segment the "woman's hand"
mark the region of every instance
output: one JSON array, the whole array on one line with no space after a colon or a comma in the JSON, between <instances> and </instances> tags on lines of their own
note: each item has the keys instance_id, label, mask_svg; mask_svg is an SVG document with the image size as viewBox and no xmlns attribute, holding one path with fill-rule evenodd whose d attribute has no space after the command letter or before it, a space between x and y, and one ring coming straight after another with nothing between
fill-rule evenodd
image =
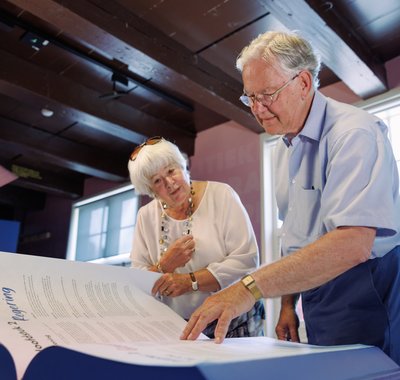
<instances>
[{"instance_id":1,"label":"woman's hand","mask_svg":"<svg viewBox=\"0 0 400 380\"><path fill-rule=\"evenodd\" d=\"M163 272L166 273L172 273L176 270L174 269L185 266L187 262L191 259L193 254L195 251L195 243L194 239L192 235L186 235L180 238L179 238L172 243L169 247L167 251L163 255L159 262Z\"/></svg>"},{"instance_id":2,"label":"woman's hand","mask_svg":"<svg viewBox=\"0 0 400 380\"><path fill-rule=\"evenodd\" d=\"M155 283L152 289L152 294L154 297L157 293L162 296L174 297L179 296L187 292L192 290L190 274L167 273L160 277Z\"/></svg>"}]
</instances>

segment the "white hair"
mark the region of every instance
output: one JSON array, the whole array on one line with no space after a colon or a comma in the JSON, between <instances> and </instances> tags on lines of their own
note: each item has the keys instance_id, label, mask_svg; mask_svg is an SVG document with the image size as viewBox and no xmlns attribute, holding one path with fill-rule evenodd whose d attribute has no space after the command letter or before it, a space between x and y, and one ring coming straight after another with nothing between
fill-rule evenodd
<instances>
[{"instance_id":1,"label":"white hair","mask_svg":"<svg viewBox=\"0 0 400 380\"><path fill-rule=\"evenodd\" d=\"M183 172L188 182L191 180L187 166L187 161L182 153L176 145L162 138L158 143L151 145L144 145L139 152L134 161L130 160L128 162L128 168L130 176L130 179L135 189L138 194L145 194L154 198L155 196L151 188L151 178L160 170L170 165L174 165L183 170Z\"/></svg>"},{"instance_id":2,"label":"white hair","mask_svg":"<svg viewBox=\"0 0 400 380\"><path fill-rule=\"evenodd\" d=\"M315 53L311 44L306 40L293 32L289 33L270 31L260 35L241 51L236 61L236 67L239 71L243 71L244 66L254 59L258 59L262 58L265 62L270 63L276 60L280 66L281 69L289 75L294 75L304 70L309 71L313 78L313 86L316 90L319 86L319 80L318 76L321 66L320 57Z\"/></svg>"}]
</instances>

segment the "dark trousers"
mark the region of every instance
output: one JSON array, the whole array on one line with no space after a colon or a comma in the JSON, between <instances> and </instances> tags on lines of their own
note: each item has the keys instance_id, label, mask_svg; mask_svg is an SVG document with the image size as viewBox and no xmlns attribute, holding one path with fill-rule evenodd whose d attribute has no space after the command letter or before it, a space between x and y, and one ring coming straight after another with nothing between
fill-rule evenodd
<instances>
[{"instance_id":1,"label":"dark trousers","mask_svg":"<svg viewBox=\"0 0 400 380\"><path fill-rule=\"evenodd\" d=\"M381 258L372 259L355 267L320 287L302 293L303 310L309 344L323 345L363 344L378 346L400 366L400 245Z\"/></svg>"}]
</instances>

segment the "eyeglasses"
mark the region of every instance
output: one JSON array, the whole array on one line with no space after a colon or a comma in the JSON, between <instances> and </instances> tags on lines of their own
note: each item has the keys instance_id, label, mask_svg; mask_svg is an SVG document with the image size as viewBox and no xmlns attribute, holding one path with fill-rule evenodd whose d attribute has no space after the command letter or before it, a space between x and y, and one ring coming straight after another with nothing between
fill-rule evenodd
<instances>
[{"instance_id":1,"label":"eyeglasses","mask_svg":"<svg viewBox=\"0 0 400 380\"><path fill-rule=\"evenodd\" d=\"M280 87L277 90L270 94L264 93L260 94L248 95L244 93L239 98L241 102L245 105L249 107L252 107L255 103L256 101L260 103L261 105L269 107L276 99L277 95L287 87L292 81L298 77L300 73L298 73L293 77L286 82Z\"/></svg>"},{"instance_id":2,"label":"eyeglasses","mask_svg":"<svg viewBox=\"0 0 400 380\"><path fill-rule=\"evenodd\" d=\"M163 138L159 136L155 136L148 139L144 142L136 147L133 151L130 156L130 160L132 161L136 161L135 160L140 152L140 151L144 146L149 145L149 146L154 145L160 142Z\"/></svg>"}]
</instances>

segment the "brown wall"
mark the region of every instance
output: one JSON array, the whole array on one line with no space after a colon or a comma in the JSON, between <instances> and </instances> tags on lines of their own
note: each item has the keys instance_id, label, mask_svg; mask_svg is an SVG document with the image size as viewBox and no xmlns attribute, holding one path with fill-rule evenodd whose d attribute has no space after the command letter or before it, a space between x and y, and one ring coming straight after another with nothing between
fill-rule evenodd
<instances>
[{"instance_id":1,"label":"brown wall","mask_svg":"<svg viewBox=\"0 0 400 380\"><path fill-rule=\"evenodd\" d=\"M259 243L260 242L260 148L259 135L249 130L234 122L231 121L199 133L196 139L195 150L195 155L190 159L191 163L190 170L192 179L220 181L227 183L233 187L239 195L248 212Z\"/></svg>"}]
</instances>

